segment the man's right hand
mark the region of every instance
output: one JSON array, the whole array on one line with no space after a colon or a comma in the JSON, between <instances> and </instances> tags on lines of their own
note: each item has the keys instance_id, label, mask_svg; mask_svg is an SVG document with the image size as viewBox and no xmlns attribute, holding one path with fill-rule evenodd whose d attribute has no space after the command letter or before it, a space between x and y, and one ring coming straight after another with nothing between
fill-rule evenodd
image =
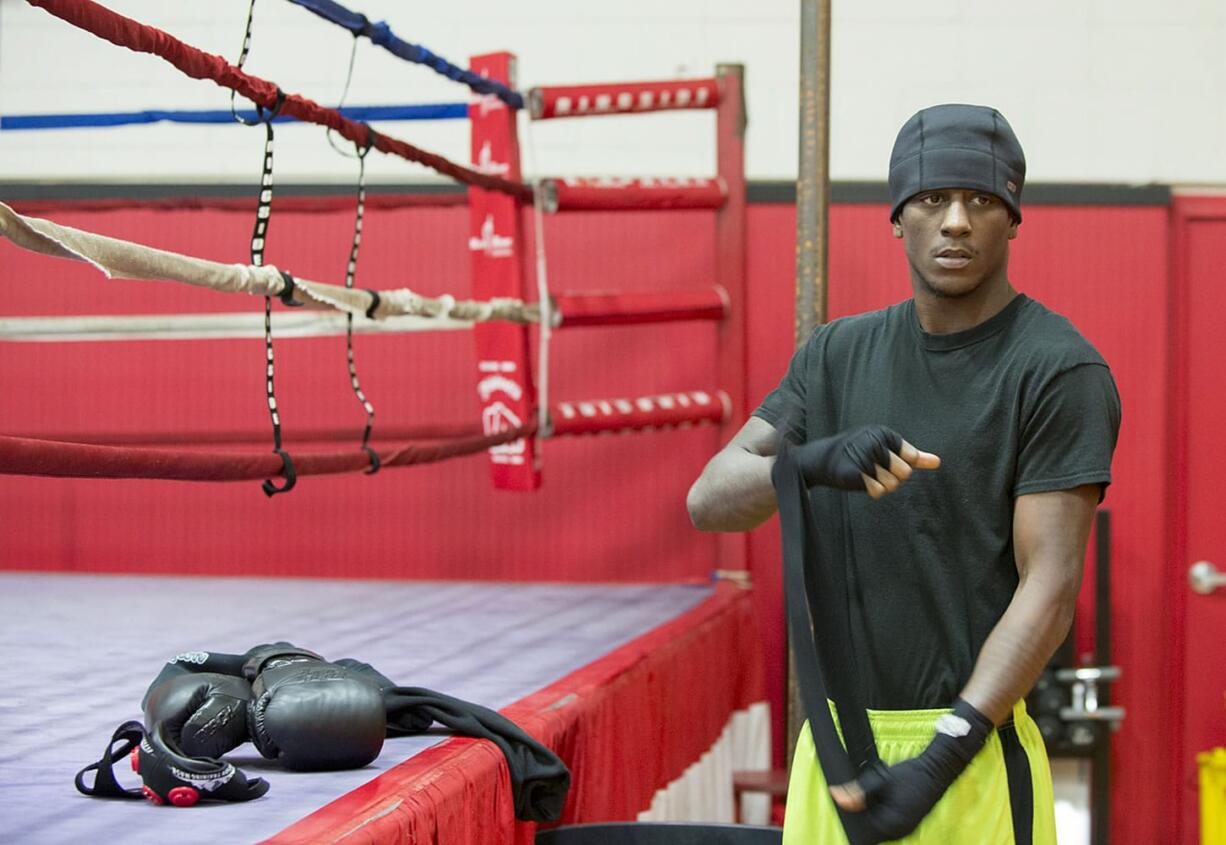
<instances>
[{"instance_id":1,"label":"man's right hand","mask_svg":"<svg viewBox=\"0 0 1226 845\"><path fill-rule=\"evenodd\" d=\"M845 431L833 436L806 443L796 448L796 457L805 479L810 486L827 486L850 491L865 490L872 498L877 499L898 489L901 484L910 477L914 469L935 469L941 464L938 455L921 451L906 441L896 432L886 426L870 425Z\"/></svg>"}]
</instances>

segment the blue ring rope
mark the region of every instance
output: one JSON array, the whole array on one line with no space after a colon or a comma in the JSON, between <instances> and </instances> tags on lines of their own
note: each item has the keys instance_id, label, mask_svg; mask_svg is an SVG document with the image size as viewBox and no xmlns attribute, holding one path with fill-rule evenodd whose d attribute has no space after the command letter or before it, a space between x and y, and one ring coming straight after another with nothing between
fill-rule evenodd
<instances>
[{"instance_id":1,"label":"blue ring rope","mask_svg":"<svg viewBox=\"0 0 1226 845\"><path fill-rule=\"evenodd\" d=\"M12 115L0 116L0 131L104 127L138 124L149 124L162 121L192 124L221 124L232 123L234 119L229 110L147 110L132 112L102 113ZM468 117L468 103L427 104L374 106L349 106L338 109L341 115L360 122L378 121L443 120L464 119ZM239 116L256 120L256 112L239 110ZM274 122L297 120L289 116L278 116Z\"/></svg>"},{"instance_id":2,"label":"blue ring rope","mask_svg":"<svg viewBox=\"0 0 1226 845\"><path fill-rule=\"evenodd\" d=\"M363 14L350 11L332 0L289 0L322 17L348 30L356 36L364 36L393 54L407 61L428 66L448 78L465 84L472 90L482 94L492 94L514 109L522 109L525 105L523 96L505 85L455 65L424 47L404 41L395 35L385 21L373 23Z\"/></svg>"}]
</instances>

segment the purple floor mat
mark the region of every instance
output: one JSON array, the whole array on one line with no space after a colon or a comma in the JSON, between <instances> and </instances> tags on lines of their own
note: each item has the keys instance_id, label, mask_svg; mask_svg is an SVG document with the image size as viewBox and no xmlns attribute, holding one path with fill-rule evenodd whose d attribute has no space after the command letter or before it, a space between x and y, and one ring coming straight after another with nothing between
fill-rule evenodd
<instances>
[{"instance_id":1,"label":"purple floor mat","mask_svg":"<svg viewBox=\"0 0 1226 845\"><path fill-rule=\"evenodd\" d=\"M76 771L99 758L117 724L138 717L141 696L166 659L185 650L243 651L257 643L285 639L334 659L351 656L370 663L399 684L425 687L497 709L526 696L697 605L713 592L707 586L591 585L47 575L0 573L0 658L9 675L0 696L0 841L11 843L249 843L265 838L447 736L442 733L386 741L381 757L361 771L293 774L263 759L249 743L227 757L250 775L265 777L272 785L266 797L249 803L178 809L131 801L90 799L78 793L72 783ZM125 761L114 768L125 785L137 784Z\"/></svg>"}]
</instances>

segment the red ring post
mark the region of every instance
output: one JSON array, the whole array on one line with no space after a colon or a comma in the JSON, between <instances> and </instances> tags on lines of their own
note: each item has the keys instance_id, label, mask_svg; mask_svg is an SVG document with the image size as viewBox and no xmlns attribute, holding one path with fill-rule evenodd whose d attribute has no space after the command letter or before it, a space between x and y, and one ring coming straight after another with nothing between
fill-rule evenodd
<instances>
[{"instance_id":1,"label":"red ring post","mask_svg":"<svg viewBox=\"0 0 1226 845\"><path fill-rule=\"evenodd\" d=\"M477 388L481 405L483 429L487 436L533 424L536 402L527 327L500 322L479 322L472 327L477 354ZM520 199L473 186L469 188L471 283L473 296L478 299L525 298L526 259ZM515 113L493 94L474 98L469 107L472 159L485 174L518 182L521 177ZM524 491L538 489L541 479L534 438L524 437L489 449L490 467L494 488ZM504 52L471 57L470 64L472 71L513 88L514 55Z\"/></svg>"}]
</instances>

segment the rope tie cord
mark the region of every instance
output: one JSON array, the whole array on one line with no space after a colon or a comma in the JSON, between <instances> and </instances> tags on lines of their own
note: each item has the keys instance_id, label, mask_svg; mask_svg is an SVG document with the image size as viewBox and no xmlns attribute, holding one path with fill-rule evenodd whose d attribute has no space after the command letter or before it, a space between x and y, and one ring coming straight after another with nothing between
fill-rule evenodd
<instances>
[{"instance_id":1,"label":"rope tie cord","mask_svg":"<svg viewBox=\"0 0 1226 845\"><path fill-rule=\"evenodd\" d=\"M295 300L294 292L300 288L296 283L293 276L287 271L282 270L280 273L284 286L278 297L283 304L288 307L303 307L305 303Z\"/></svg>"},{"instance_id":2,"label":"rope tie cord","mask_svg":"<svg viewBox=\"0 0 1226 845\"><path fill-rule=\"evenodd\" d=\"M54 16L122 47L159 56L191 78L211 80L266 108L272 108L279 98L276 84L248 74L219 56L206 53L177 39L162 31L118 14L91 0L28 0L30 4L44 9ZM454 163L439 155L426 151L387 135L379 134L373 148L426 166L459 182L517 197L526 202L532 199L532 188L528 185L477 171ZM286 95L280 113L308 122L332 128L348 140L360 144L367 136L365 126L300 95Z\"/></svg>"},{"instance_id":3,"label":"rope tie cord","mask_svg":"<svg viewBox=\"0 0 1226 845\"><path fill-rule=\"evenodd\" d=\"M365 411L366 419L360 448L370 457L371 466L365 473L372 476L380 470L380 459L378 454L369 444L375 412L372 404L367 398L361 387L355 363L353 347L353 312L346 312L346 352L348 373L355 396ZM366 192L365 183L365 159L374 142L375 134L368 126L368 139L365 145L356 145L359 170L354 232L346 270L345 289L353 289L361 240ZM368 318L379 305L375 298L367 312Z\"/></svg>"},{"instance_id":4,"label":"rope tie cord","mask_svg":"<svg viewBox=\"0 0 1226 845\"><path fill-rule=\"evenodd\" d=\"M366 290L371 298L370 306L365 310L365 315L368 319L372 320L376 319L376 314L381 305L382 299L376 290Z\"/></svg>"},{"instance_id":5,"label":"rope tie cord","mask_svg":"<svg viewBox=\"0 0 1226 845\"><path fill-rule=\"evenodd\" d=\"M236 67L241 69L244 65L250 51L255 0L251 0L245 26L244 37ZM257 101L256 106L255 120L249 120L239 115L236 109L236 90L231 89L230 96L230 109L232 118L237 122L249 126L255 126L262 122L262 108Z\"/></svg>"},{"instance_id":6,"label":"rope tie cord","mask_svg":"<svg viewBox=\"0 0 1226 845\"><path fill-rule=\"evenodd\" d=\"M365 144L354 143L355 153L352 157L334 142L331 129L326 130L325 136L330 147L339 154L357 159L359 171L354 232L347 264L344 286L346 290L353 290L360 245L365 205L365 165L366 157L374 143L376 134L368 124ZM353 348L353 312L347 310L345 322L347 369L352 389L366 416L364 429L360 447L370 458L370 468L365 472L372 475L378 472L381 466L379 455L369 444L374 418L374 407L362 390L356 367ZM358 34L354 33L349 56L346 78L337 108L345 102L351 85L357 52ZM364 315L369 319L374 319L374 313L379 303L377 294L372 292L372 302Z\"/></svg>"},{"instance_id":7,"label":"rope tie cord","mask_svg":"<svg viewBox=\"0 0 1226 845\"><path fill-rule=\"evenodd\" d=\"M257 116L265 127L265 138L259 197L250 245L251 262L254 267L263 266L267 231L270 222L273 191L273 164L274 136L273 121L285 103L285 94L278 87L274 105L268 109L256 102ZM284 482L279 488L269 477L263 480L261 488L267 497L290 491L296 485L297 475L292 458L283 448L279 411L275 395L274 364L271 317L271 296L264 295L264 332L266 355L266 397L273 431L274 451L281 459ZM242 67L249 53L255 0L251 0L238 67ZM284 287L280 297L283 302L293 303L294 279L289 273L282 273ZM234 95L232 91L231 106L237 122L248 123L234 112Z\"/></svg>"}]
</instances>

